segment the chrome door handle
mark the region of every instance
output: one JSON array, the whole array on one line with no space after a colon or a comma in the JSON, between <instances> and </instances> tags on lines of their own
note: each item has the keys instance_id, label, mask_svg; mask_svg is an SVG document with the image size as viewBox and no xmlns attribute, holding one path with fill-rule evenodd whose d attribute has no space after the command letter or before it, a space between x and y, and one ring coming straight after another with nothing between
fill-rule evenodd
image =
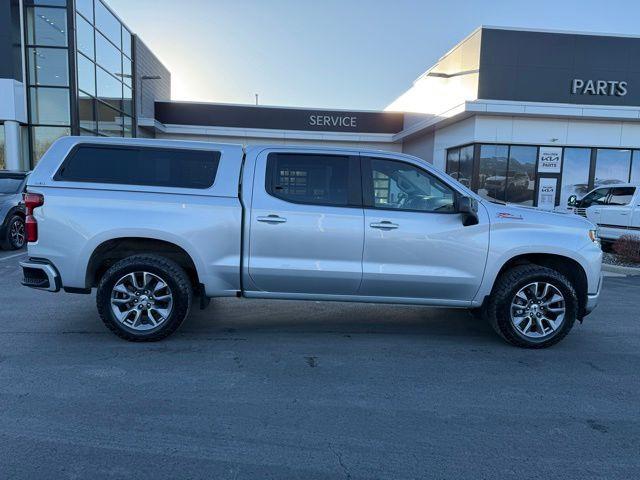
<instances>
[{"instance_id":1,"label":"chrome door handle","mask_svg":"<svg viewBox=\"0 0 640 480\"><path fill-rule=\"evenodd\" d=\"M375 222L370 224L370 227L373 228L387 230L396 229L400 226L389 221L382 221L378 223Z\"/></svg>"},{"instance_id":2,"label":"chrome door handle","mask_svg":"<svg viewBox=\"0 0 640 480\"><path fill-rule=\"evenodd\" d=\"M269 216L265 216L257 217L256 220L260 222L275 224L281 223L285 223L287 220L277 215L267 215Z\"/></svg>"}]
</instances>

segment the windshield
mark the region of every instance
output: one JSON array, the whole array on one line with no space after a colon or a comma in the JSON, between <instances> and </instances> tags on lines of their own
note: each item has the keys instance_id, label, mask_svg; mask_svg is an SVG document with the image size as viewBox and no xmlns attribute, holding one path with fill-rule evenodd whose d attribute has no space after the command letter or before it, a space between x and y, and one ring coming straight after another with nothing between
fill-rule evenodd
<instances>
[{"instance_id":1,"label":"windshield","mask_svg":"<svg viewBox=\"0 0 640 480\"><path fill-rule=\"evenodd\" d=\"M20 187L24 179L16 178L0 178L0 194L13 194L18 193Z\"/></svg>"},{"instance_id":2,"label":"windshield","mask_svg":"<svg viewBox=\"0 0 640 480\"><path fill-rule=\"evenodd\" d=\"M593 205L602 205L606 203L606 198L608 194L610 189L606 188L602 188L604 189L599 189L595 190L590 193L580 201L580 207L587 208Z\"/></svg>"}]
</instances>

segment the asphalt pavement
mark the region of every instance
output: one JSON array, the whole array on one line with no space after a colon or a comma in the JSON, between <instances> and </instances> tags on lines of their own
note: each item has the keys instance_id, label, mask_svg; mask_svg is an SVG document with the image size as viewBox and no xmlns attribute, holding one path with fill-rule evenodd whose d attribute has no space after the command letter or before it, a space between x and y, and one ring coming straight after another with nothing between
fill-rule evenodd
<instances>
[{"instance_id":1,"label":"asphalt pavement","mask_svg":"<svg viewBox=\"0 0 640 480\"><path fill-rule=\"evenodd\" d=\"M543 351L521 350L505 344L490 328L464 311L406 306L228 299L213 301L205 311L196 310L176 335L160 343L136 344L120 340L106 330L96 314L94 295L51 294L19 287L21 253L0 252L0 478L5 479L394 479L625 479L640 478L640 277L606 277L601 305L559 345Z\"/></svg>"}]
</instances>

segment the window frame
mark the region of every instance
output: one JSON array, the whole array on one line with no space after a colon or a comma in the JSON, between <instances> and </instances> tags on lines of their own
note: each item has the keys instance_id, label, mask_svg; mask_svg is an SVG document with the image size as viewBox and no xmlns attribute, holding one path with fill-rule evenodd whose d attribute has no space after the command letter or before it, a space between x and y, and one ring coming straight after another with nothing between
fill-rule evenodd
<instances>
[{"instance_id":1,"label":"window frame","mask_svg":"<svg viewBox=\"0 0 640 480\"><path fill-rule=\"evenodd\" d=\"M156 192L160 189L171 189L179 193L180 191L189 192L197 192L201 196L201 192L209 190L215 187L224 153L222 150L185 148L178 147L174 148L166 147L153 147L142 145L112 145L104 143L82 142L73 146L58 167L53 175L52 180L56 182L72 184L77 183L109 186L107 189L114 189L113 186L121 186L123 190L128 190L152 192ZM132 183L124 183L112 181L99 181L61 178L65 167L74 156L79 149L84 147L97 148L107 150L151 150L165 152L187 151L190 152L202 152L217 156L216 162L216 166L212 182L209 186L200 188L196 187L173 186Z\"/></svg>"},{"instance_id":2,"label":"window frame","mask_svg":"<svg viewBox=\"0 0 640 480\"><path fill-rule=\"evenodd\" d=\"M360 161L358 155L347 154L335 152L306 152L284 151L277 151L268 153L266 160L265 177L265 190L268 195L282 201L297 205L320 206L339 208L362 208L361 173ZM313 202L299 201L284 197L276 192L275 188L277 172L277 155L319 156L324 157L333 156L347 158L348 165L347 192L347 204L334 204L322 202Z\"/></svg>"},{"instance_id":3,"label":"window frame","mask_svg":"<svg viewBox=\"0 0 640 480\"><path fill-rule=\"evenodd\" d=\"M409 212L425 214L433 214L446 215L459 214L458 209L458 198L462 195L459 190L439 176L417 164L399 159L380 156L362 155L361 159L363 207L368 209L397 212ZM375 201L373 183L373 177L372 160L377 160L397 163L410 166L416 169L445 186L453 192L453 211L448 212L444 211L432 211L413 209L388 208L375 205Z\"/></svg>"}]
</instances>

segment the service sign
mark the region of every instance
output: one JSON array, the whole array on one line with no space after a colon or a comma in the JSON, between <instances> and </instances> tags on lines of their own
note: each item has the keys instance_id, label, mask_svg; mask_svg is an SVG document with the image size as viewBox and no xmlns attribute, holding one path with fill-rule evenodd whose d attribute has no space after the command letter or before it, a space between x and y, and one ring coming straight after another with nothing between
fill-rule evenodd
<instances>
[{"instance_id":1,"label":"service sign","mask_svg":"<svg viewBox=\"0 0 640 480\"><path fill-rule=\"evenodd\" d=\"M540 147L538 162L538 172L543 173L555 173L559 174L561 172L562 158L562 147Z\"/></svg>"},{"instance_id":2,"label":"service sign","mask_svg":"<svg viewBox=\"0 0 640 480\"><path fill-rule=\"evenodd\" d=\"M555 207L555 203L557 187L558 182L556 178L542 178L539 180L538 201L537 205L539 209L548 210L553 210Z\"/></svg>"}]
</instances>

